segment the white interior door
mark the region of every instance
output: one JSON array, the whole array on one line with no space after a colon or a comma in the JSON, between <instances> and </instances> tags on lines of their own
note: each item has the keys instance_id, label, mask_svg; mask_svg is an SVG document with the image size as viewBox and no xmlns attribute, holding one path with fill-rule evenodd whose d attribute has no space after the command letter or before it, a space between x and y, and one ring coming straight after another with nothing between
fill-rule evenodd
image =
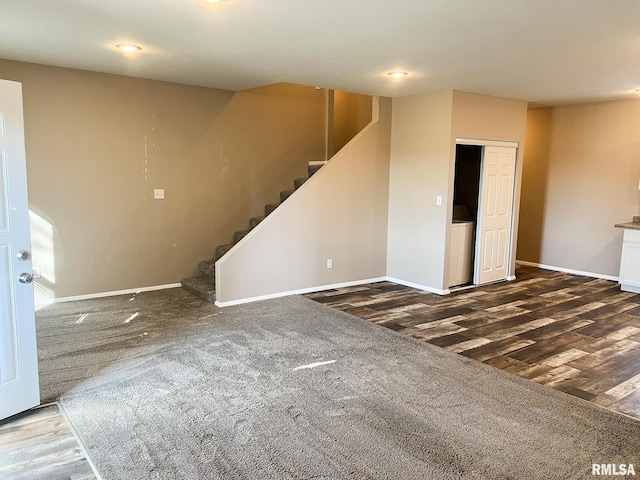
<instances>
[{"instance_id":1,"label":"white interior door","mask_svg":"<svg viewBox=\"0 0 640 480\"><path fill-rule=\"evenodd\" d=\"M516 148L504 147L485 146L482 159L476 247L476 259L474 273L474 283L477 285L507 279L509 275L509 268L514 191Z\"/></svg>"},{"instance_id":2,"label":"white interior door","mask_svg":"<svg viewBox=\"0 0 640 480\"><path fill-rule=\"evenodd\" d=\"M0 420L39 404L39 389L34 312L34 299L31 272L29 217L27 194L26 169L22 108L22 91L20 83L0 80Z\"/></svg>"}]
</instances>

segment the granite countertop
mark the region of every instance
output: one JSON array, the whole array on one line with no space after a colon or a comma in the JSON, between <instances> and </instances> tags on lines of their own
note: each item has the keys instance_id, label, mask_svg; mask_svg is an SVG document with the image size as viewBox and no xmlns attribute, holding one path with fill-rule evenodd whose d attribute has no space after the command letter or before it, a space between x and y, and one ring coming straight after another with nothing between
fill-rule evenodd
<instances>
[{"instance_id":1,"label":"granite countertop","mask_svg":"<svg viewBox=\"0 0 640 480\"><path fill-rule=\"evenodd\" d=\"M614 227L617 228L637 229L640 230L640 216L634 216L632 222L622 223L615 224Z\"/></svg>"}]
</instances>

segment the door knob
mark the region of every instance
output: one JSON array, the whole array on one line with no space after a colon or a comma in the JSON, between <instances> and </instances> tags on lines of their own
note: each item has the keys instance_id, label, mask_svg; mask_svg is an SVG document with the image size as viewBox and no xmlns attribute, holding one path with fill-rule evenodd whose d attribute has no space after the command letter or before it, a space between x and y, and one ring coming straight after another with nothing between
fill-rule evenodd
<instances>
[{"instance_id":1,"label":"door knob","mask_svg":"<svg viewBox=\"0 0 640 480\"><path fill-rule=\"evenodd\" d=\"M23 260L23 261L28 259L30 254L29 253L29 252L25 250L22 250L17 253L17 257L19 260Z\"/></svg>"},{"instance_id":2,"label":"door knob","mask_svg":"<svg viewBox=\"0 0 640 480\"><path fill-rule=\"evenodd\" d=\"M27 283L32 283L33 279L33 275L28 273L21 273L19 277L19 281L22 283L29 284Z\"/></svg>"}]
</instances>

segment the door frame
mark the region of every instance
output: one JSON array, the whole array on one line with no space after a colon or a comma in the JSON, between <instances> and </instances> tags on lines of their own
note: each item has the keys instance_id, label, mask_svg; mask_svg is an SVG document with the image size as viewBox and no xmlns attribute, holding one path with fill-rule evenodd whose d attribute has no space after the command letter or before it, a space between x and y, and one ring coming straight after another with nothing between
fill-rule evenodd
<instances>
[{"instance_id":1,"label":"door frame","mask_svg":"<svg viewBox=\"0 0 640 480\"><path fill-rule=\"evenodd\" d=\"M515 219L520 208L516 208L519 201L519 194L517 189L519 184L518 175L521 167L518 161L518 156L520 153L520 143L513 141L506 141L460 137L456 137L454 145L470 145L483 147L481 163L481 174L480 183L482 180L482 170L484 166L484 148L493 146L497 147L514 148L516 153L515 158L513 192L513 205L511 215L511 229L509 241L509 250L507 270L508 274L506 280L515 280L515 275L511 274L514 262L513 255L515 248L514 244L517 237L514 232L516 224ZM475 282L478 257L476 253L473 264L473 269L472 286L478 286ZM476 238L474 242L474 251L477 251L478 239ZM482 194L482 185L480 185L479 192L480 197ZM451 221L449 221L448 229L451 230ZM479 224L476 220L476 233ZM479 209L481 206L481 200L479 197ZM453 178L452 186L455 182L455 178ZM450 263L450 255L447 256ZM455 157L453 162L455 165ZM448 238L451 238L449 233ZM449 244L446 248L449 249Z\"/></svg>"}]
</instances>

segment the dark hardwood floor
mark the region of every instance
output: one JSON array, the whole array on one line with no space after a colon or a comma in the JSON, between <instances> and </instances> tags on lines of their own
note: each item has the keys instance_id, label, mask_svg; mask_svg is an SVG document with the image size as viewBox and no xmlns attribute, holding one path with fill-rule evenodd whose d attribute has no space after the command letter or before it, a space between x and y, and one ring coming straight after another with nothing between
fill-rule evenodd
<instances>
[{"instance_id":1,"label":"dark hardwood floor","mask_svg":"<svg viewBox=\"0 0 640 480\"><path fill-rule=\"evenodd\" d=\"M97 478L71 431L64 417L56 404L49 404L12 417L0 423L0 478L16 480L50 480L57 479L80 480L92 480Z\"/></svg>"},{"instance_id":2,"label":"dark hardwood floor","mask_svg":"<svg viewBox=\"0 0 640 480\"><path fill-rule=\"evenodd\" d=\"M387 282L350 287L310 294L306 297L418 339L578 397L618 412L640 419L640 295L620 291L616 282L572 275L529 267L518 266L517 280L457 291L447 296L441 296Z\"/></svg>"}]
</instances>

